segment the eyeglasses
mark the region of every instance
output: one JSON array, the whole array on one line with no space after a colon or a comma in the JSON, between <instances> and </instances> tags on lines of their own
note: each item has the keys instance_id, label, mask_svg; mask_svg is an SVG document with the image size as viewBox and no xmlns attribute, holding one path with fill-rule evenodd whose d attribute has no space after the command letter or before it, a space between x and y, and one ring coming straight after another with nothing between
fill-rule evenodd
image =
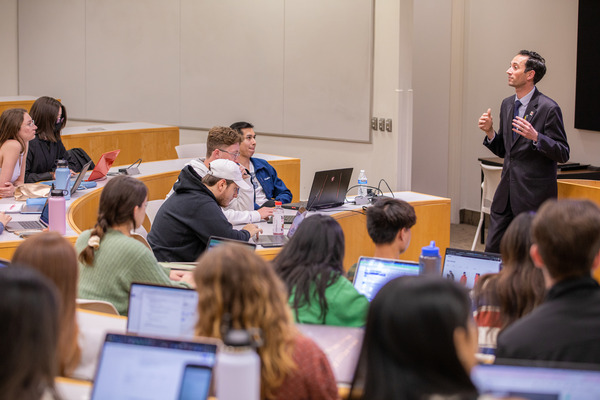
<instances>
[{"instance_id":1,"label":"eyeglasses","mask_svg":"<svg viewBox=\"0 0 600 400\"><path fill-rule=\"evenodd\" d=\"M235 159L235 158L239 157L240 153L239 151L233 153L223 149L220 149L218 150L226 153L230 155Z\"/></svg>"},{"instance_id":2,"label":"eyeglasses","mask_svg":"<svg viewBox=\"0 0 600 400\"><path fill-rule=\"evenodd\" d=\"M33 119L31 120L25 124L29 125L27 126L34 126L35 124L35 123Z\"/></svg>"}]
</instances>

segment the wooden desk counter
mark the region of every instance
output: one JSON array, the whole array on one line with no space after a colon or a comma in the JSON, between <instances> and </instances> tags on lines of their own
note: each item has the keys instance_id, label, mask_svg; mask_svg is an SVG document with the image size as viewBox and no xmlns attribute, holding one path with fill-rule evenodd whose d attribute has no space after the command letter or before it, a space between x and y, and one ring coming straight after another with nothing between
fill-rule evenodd
<instances>
[{"instance_id":1,"label":"wooden desk counter","mask_svg":"<svg viewBox=\"0 0 600 400\"><path fill-rule=\"evenodd\" d=\"M25 108L28 112L35 101L38 97L34 96L0 96L0 115L4 111L8 109L17 108Z\"/></svg>"},{"instance_id":2,"label":"wooden desk counter","mask_svg":"<svg viewBox=\"0 0 600 400\"><path fill-rule=\"evenodd\" d=\"M95 163L99 160L103 153L117 149L122 150L115 161L119 165L129 165L141 158L143 162L173 159L177 157L175 146L179 145L179 128L175 126L170 126L139 122L132 123L121 123L86 126L71 127L63 129L61 135L64 146L68 149L79 147L84 149Z\"/></svg>"}]
</instances>

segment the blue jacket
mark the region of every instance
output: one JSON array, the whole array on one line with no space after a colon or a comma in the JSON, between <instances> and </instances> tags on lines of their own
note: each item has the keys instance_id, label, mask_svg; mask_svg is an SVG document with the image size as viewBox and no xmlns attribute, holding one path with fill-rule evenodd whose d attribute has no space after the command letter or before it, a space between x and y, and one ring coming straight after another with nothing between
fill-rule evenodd
<instances>
[{"instance_id":1,"label":"blue jacket","mask_svg":"<svg viewBox=\"0 0 600 400\"><path fill-rule=\"evenodd\" d=\"M276 170L264 159L256 158L250 158L250 161L253 163L256 177L263 189L267 198L282 202L283 203L289 203L292 199L292 192L287 188L282 180L278 178ZM257 209L261 207L255 203L254 207Z\"/></svg>"}]
</instances>

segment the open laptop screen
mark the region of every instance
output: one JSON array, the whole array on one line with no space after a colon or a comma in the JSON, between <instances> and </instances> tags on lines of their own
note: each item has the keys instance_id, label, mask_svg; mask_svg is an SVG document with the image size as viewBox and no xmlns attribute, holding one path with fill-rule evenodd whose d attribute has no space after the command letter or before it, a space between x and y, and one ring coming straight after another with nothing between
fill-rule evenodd
<instances>
[{"instance_id":1,"label":"open laptop screen","mask_svg":"<svg viewBox=\"0 0 600 400\"><path fill-rule=\"evenodd\" d=\"M139 335L191 338L194 336L194 329L197 319L197 307L198 301L197 292L193 289L137 283L132 283L130 291L127 332Z\"/></svg>"},{"instance_id":2,"label":"open laptop screen","mask_svg":"<svg viewBox=\"0 0 600 400\"><path fill-rule=\"evenodd\" d=\"M114 334L107 334L102 351L97 370L93 389L92 400L108 399L115 400L123 399L172 400L177 399L180 384L183 377L186 365L193 364L213 367L215 362L216 344L162 339Z\"/></svg>"},{"instance_id":3,"label":"open laptop screen","mask_svg":"<svg viewBox=\"0 0 600 400\"><path fill-rule=\"evenodd\" d=\"M401 260L366 257L360 257L356 270L354 281L354 287L370 301L374 298L377 292L389 281L397 277L407 275L419 275L419 264L414 262Z\"/></svg>"},{"instance_id":4,"label":"open laptop screen","mask_svg":"<svg viewBox=\"0 0 600 400\"><path fill-rule=\"evenodd\" d=\"M495 365L480 365L473 368L471 378L481 394L490 394L501 397L512 397L540 400L570 400L574 399L581 400L600 399L600 371L539 367L533 366Z\"/></svg>"},{"instance_id":5,"label":"open laptop screen","mask_svg":"<svg viewBox=\"0 0 600 400\"><path fill-rule=\"evenodd\" d=\"M489 273L496 273L500 272L502 260L499 254L447 248L446 250L442 275L447 278L456 281L460 283L471 290L479 277Z\"/></svg>"}]
</instances>

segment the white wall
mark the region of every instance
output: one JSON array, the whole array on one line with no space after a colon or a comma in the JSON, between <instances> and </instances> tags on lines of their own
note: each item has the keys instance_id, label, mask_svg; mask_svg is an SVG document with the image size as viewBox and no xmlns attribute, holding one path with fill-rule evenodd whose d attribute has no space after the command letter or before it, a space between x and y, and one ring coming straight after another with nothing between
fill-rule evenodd
<instances>
[{"instance_id":1,"label":"white wall","mask_svg":"<svg viewBox=\"0 0 600 400\"><path fill-rule=\"evenodd\" d=\"M17 0L2 0L0 3L0 90L0 96L13 96L18 94L18 64L17 19Z\"/></svg>"}]
</instances>

